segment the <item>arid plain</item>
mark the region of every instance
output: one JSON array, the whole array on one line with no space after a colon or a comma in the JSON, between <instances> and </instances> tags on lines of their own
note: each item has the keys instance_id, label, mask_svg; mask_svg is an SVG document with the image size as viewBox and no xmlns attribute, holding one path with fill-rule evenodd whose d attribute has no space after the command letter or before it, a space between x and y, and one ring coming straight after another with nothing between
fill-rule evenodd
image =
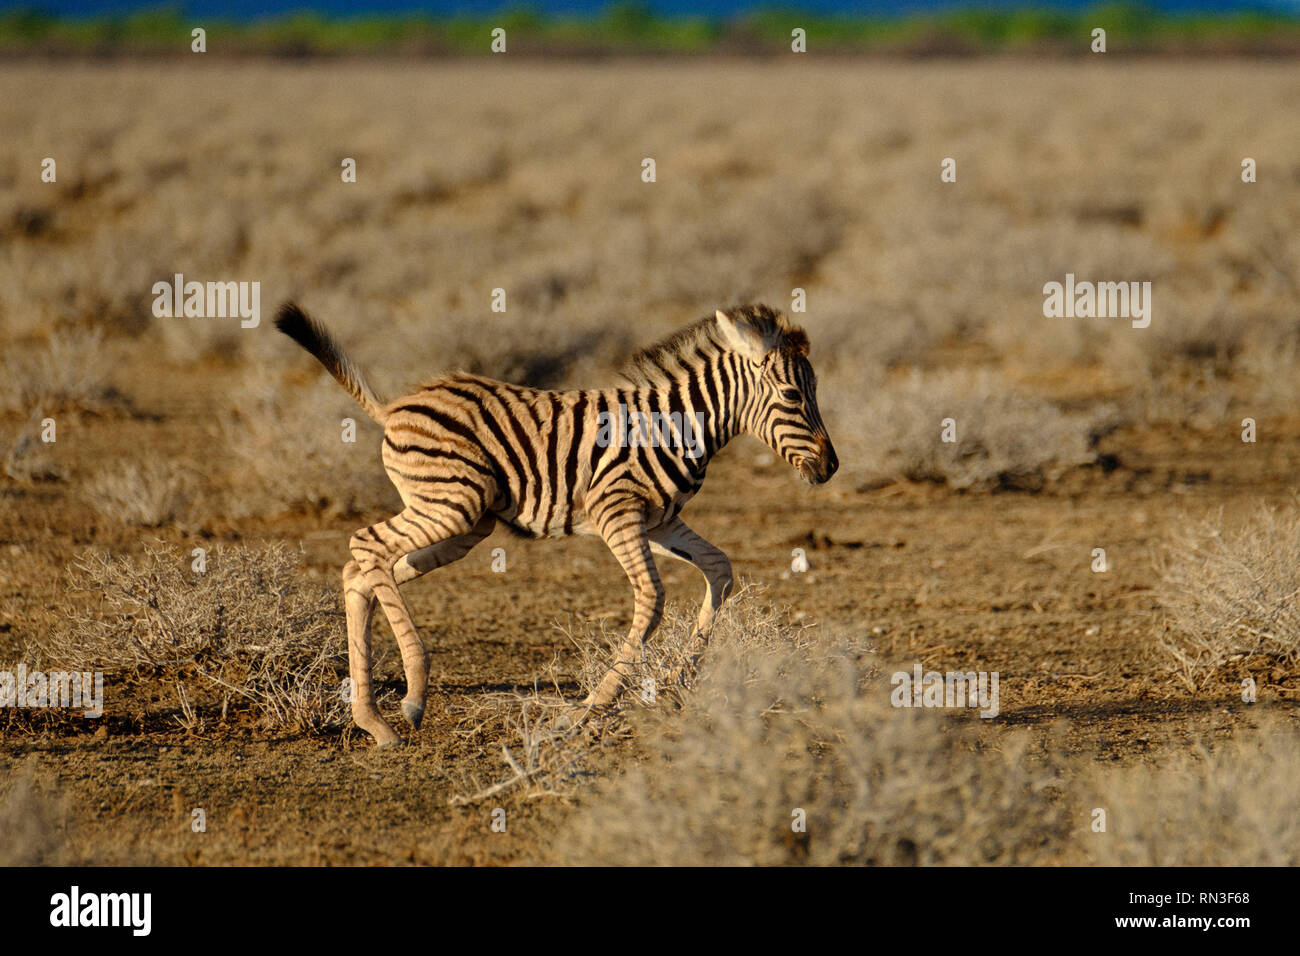
<instances>
[{"instance_id":1,"label":"arid plain","mask_svg":"<svg viewBox=\"0 0 1300 956\"><path fill-rule=\"evenodd\" d=\"M0 707L0 863L1300 863L1296 698L1300 685L1300 235L1300 77L1289 62L1127 60L1113 53L1079 60L671 59L640 61L12 61L0 67L0 454L0 669L104 671L104 714ZM339 576L352 532L397 510L379 460L379 431L313 362L271 326L275 306L294 297L329 325L385 396L452 367L545 387L610 384L630 353L723 306L763 300L808 328L823 412L844 466L831 483L811 489L753 438L721 454L686 519L729 554L744 586L690 679L570 734L550 722L559 700L585 694L632 614L627 580L598 539L530 542L498 532L465 559L405 589L432 660L429 713L406 747L380 752L345 720L346 649ZM891 706L891 674L921 669L999 674L999 714ZM153 285L185 280L259 283L261 320L155 316ZM1150 319L1045 316L1043 286L1078 280L1151 283ZM661 563L671 610L645 667L653 677L677 672L703 582L690 567ZM376 624L385 712L396 718L402 669L386 623Z\"/></svg>"}]
</instances>

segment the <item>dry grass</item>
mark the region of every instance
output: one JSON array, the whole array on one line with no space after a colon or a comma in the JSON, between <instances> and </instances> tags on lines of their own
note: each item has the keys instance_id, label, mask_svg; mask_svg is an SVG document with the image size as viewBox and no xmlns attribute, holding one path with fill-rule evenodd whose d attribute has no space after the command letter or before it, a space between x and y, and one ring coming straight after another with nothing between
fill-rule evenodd
<instances>
[{"instance_id":1,"label":"dry grass","mask_svg":"<svg viewBox=\"0 0 1300 956\"><path fill-rule=\"evenodd\" d=\"M179 722L188 730L199 730L219 715L223 720L232 711L252 711L265 726L306 733L343 724L349 714L343 691L346 662L341 636L343 615L335 591L303 580L299 562L286 546L218 548L208 555L205 573L192 571L192 558L171 547L147 548L140 558L83 553L69 576L69 590L88 594L95 602L69 608L65 625L37 639L37 650L61 669L106 671L122 679L147 678L175 691Z\"/></svg>"},{"instance_id":2,"label":"dry grass","mask_svg":"<svg viewBox=\"0 0 1300 956\"><path fill-rule=\"evenodd\" d=\"M791 621L787 612L762 603L751 588L725 606L697 670L693 661L699 651L688 616L680 613L664 622L618 711L577 732L556 729L552 719L564 704L556 692L504 695L480 703L461 724L470 743L501 745L511 772L493 785L467 781L458 804L496 798L511 788L526 798L585 796L567 826L559 861L592 864L680 865L684 864L861 863L1036 863L1059 851L1068 827L1049 791L1059 783L1054 770L1030 749L1026 735L1010 735L999 749L980 748L959 723L889 705L890 685L876 673L875 657L861 643L828 637ZM601 745L631 736L645 757L611 780L598 757ZM602 674L610 653L601 635L579 640L583 690ZM807 814L807 832L791 830L796 808ZM640 694L645 677L656 682L653 702Z\"/></svg>"},{"instance_id":3,"label":"dry grass","mask_svg":"<svg viewBox=\"0 0 1300 956\"><path fill-rule=\"evenodd\" d=\"M791 624L785 613L762 603L751 592L724 611L698 673L650 706L631 693L618 711L584 734L555 730L551 718L562 706L558 694L502 695L482 705L470 734L501 744L512 772L496 783L462 793L457 804L515 797L578 799L553 862L594 865L1034 865L1070 863L1118 865L1295 865L1300 856L1296 779L1287 768L1297 741L1293 719L1267 717L1258 731L1242 726L1234 738L1166 757L1153 766L1103 767L1084 756L1064 757L1051 739L960 716L891 707L888 669L861 643ZM640 676L671 673L690 645L688 619L681 615L665 625L665 648ZM639 755L611 777L600 746L629 739ZM602 671L601 655L583 652L583 689ZM1093 809L1106 810L1107 831L1092 832ZM796 810L804 812L806 831L793 829ZM481 716L495 713L498 735ZM590 637L579 646L594 649L604 642Z\"/></svg>"},{"instance_id":4,"label":"dry grass","mask_svg":"<svg viewBox=\"0 0 1300 956\"><path fill-rule=\"evenodd\" d=\"M625 634L602 625L594 633L569 626L563 630L578 653L578 691L567 700L561 688L563 680L556 660L526 691L490 694L467 701L458 717L458 731L468 744L499 752L506 766L507 776L484 780L478 777L461 781L452 802L456 805L480 802L511 790L529 800L545 796L569 798L600 774L600 747L628 738L627 712L649 707L678 710L686 706L706 644L694 630L695 613L670 605L640 664L629 671L629 690L610 711L592 717L588 724L574 728L567 711L599 683L617 653ZM760 615L774 616L776 612L758 607L753 599L755 588L741 587L724 610L724 620L735 620L737 615L751 628Z\"/></svg>"},{"instance_id":5,"label":"dry grass","mask_svg":"<svg viewBox=\"0 0 1300 956\"><path fill-rule=\"evenodd\" d=\"M1177 539L1158 561L1163 603L1169 611L1171 626L1158 642L1174 675L1195 692L1231 666L1237 676L1296 676L1300 658L1300 514L1294 505L1283 508L1260 507L1249 524L1225 529L1221 513L1207 519Z\"/></svg>"},{"instance_id":6,"label":"dry grass","mask_svg":"<svg viewBox=\"0 0 1300 956\"><path fill-rule=\"evenodd\" d=\"M670 614L619 709L577 732L555 725L564 704L554 672L529 693L494 695L471 704L460 724L467 744L501 752L505 769L492 780L463 780L454 804L557 798L577 804L548 863L624 865L947 865L1099 863L1111 865L1295 865L1300 851L1295 775L1283 771L1296 744L1294 722L1278 717L1257 731L1243 726L1235 738L1163 759L1153 766L1103 767L1084 756L1066 757L1052 740L960 715L890 706L889 668L860 642L796 624L751 588L726 605L698 668L684 664L697 653L688 614ZM603 673L615 634L575 635L582 693ZM615 742L638 752L612 777L604 748ZM654 678L661 693L649 704L636 692L642 678ZM1092 810L1107 811L1107 832L1092 832ZM806 831L793 829L796 810L804 812Z\"/></svg>"},{"instance_id":7,"label":"dry grass","mask_svg":"<svg viewBox=\"0 0 1300 956\"><path fill-rule=\"evenodd\" d=\"M1030 750L1027 736L1009 734L998 749L980 748L962 724L916 710L892 708L888 681L878 674L874 654L858 642L795 626L773 609L743 605L724 617L683 709L640 708L631 722L647 756L604 784L567 825L562 858L573 863L661 865L1034 863L1057 850L1066 828L1061 809L1048 793L1058 783L1054 769ZM797 809L806 814L806 833L792 829Z\"/></svg>"},{"instance_id":8,"label":"dry grass","mask_svg":"<svg viewBox=\"0 0 1300 956\"><path fill-rule=\"evenodd\" d=\"M1221 741L1212 749L1200 742L1189 752L1176 752L1156 766L1113 769L1094 774L1075 788L1091 806L1106 811L1106 832L1083 834L1078 847L1086 862L1104 865L1148 866L1300 866L1300 772L1296 771L1295 755L1300 742L1294 719L1271 715L1254 731L1243 731L1231 741Z\"/></svg>"},{"instance_id":9,"label":"dry grass","mask_svg":"<svg viewBox=\"0 0 1300 956\"><path fill-rule=\"evenodd\" d=\"M29 417L26 423L14 438L5 454L3 467L6 474L16 481L27 483L42 481L57 481L65 477L65 470L59 462L57 454L58 441L46 443L42 440L43 424L46 417L40 410L35 410Z\"/></svg>"}]
</instances>

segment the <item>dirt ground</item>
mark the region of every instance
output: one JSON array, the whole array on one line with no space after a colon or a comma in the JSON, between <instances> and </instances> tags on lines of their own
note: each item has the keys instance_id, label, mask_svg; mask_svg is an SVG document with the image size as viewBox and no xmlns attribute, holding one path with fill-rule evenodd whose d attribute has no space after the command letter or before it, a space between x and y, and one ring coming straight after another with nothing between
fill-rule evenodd
<instances>
[{"instance_id":1,"label":"dirt ground","mask_svg":"<svg viewBox=\"0 0 1300 956\"><path fill-rule=\"evenodd\" d=\"M1066 409L1126 401L1124 418L1095 441L1093 460L1031 490L969 489L897 476L872 481L847 467L839 479L814 490L748 443L725 450L685 517L730 555L740 579L767 586L762 600L790 607L796 619L867 639L884 655L940 670L983 669L1001 674L1001 715L977 731L993 747L1006 727L1026 728L1043 747L1089 762L1128 767L1238 733L1253 721L1231 674L1196 695L1174 681L1155 644L1165 622L1153 561L1176 532L1220 507L1233 520L1262 502L1289 503L1300 469L1300 417L1284 402L1231 391L1249 373L1222 363L1235 346L1204 359L1219 370L1200 398L1225 390L1221 414L1169 415L1182 401L1161 352L1137 375L1080 352L1044 364L980 323L1002 304L949 286L945 294L966 323L945 328L926 317L924 356L894 355L883 382L913 364L935 371L992 365L1024 395ZM561 627L626 624L631 599L619 568L598 539L528 542L498 532L467 559L407 587L407 600L432 656L428 714L405 748L377 753L359 731L281 734L239 719L188 734L173 720L168 687L109 681L105 718L62 722L40 731L0 722L0 777L27 780L38 798L48 860L79 863L252 864L453 864L546 863L591 792L451 806L451 797L504 775L498 750L465 729L472 701L495 691L530 688L554 659L577 697L577 654ZM112 177L50 207L48 224L15 199L4 239L8 276L71 269L84 252L104 287L132 280L131 294L102 304L113 323L109 398L59 412L58 480L0 478L0 660L12 659L67 612L69 562L86 548L133 554L154 538L188 549L222 543L280 541L303 548L305 573L334 585L355 529L386 516L382 489L351 506L310 507L292 496L230 514L208 505L152 528L115 520L80 494L85 480L120 460L153 458L199 470L199 499L215 502L244 464L225 443L222 419L250 359L216 344L191 355L161 347L147 331L148 300L137 270L113 258L113 190ZM1016 67L942 65L888 69L884 95L892 125L862 133L866 153L908 148L907 86L916 79L956 91L967 68L976 86L1005 97L963 126L961 96L914 123L984 140L989 125L1035 98ZM856 233L852 221L816 266L783 260L769 290L830 282L839 312L851 311L853 256L886 256L878 221ZM12 289L5 303L6 351L20 362L64 308L70 328L88 328L93 309L70 291L63 305L34 278L25 303ZM466 175L453 189L406 201L427 204L424 220L480 223L488 235L507 214L486 205L503 177ZM1025 222L1053 218L1061 189L1085 194L1088 185L1044 186L1033 169L1017 195L1007 181L980 180L989 203L1014 211L1003 225L1015 242ZM601 360L714 306L715 287L648 292L647 302L676 302L644 329L631 322L616 341L601 340ZM1258 82L1276 103L1295 85L1285 74L1243 65L1217 94L1204 79L1187 80L1217 105ZM318 277L335 296L362 296L384 252L378 246ZM561 121L592 137L620 87L613 83L572 108ZM693 115L702 177L722 170L731 138ZM811 126L871 101L828 67L827 97ZM532 214L601 222L601 212L555 186ZM615 736L600 745L597 773L611 779L640 756L637 740ZM924 224L902 237L910 252L872 269L917 268L917 296L927 296ZM1260 702L1290 715L1300 680L1281 668L1261 681ZM693 609L704 587L691 568L661 565L670 601ZM1104 223L1110 235L1157 234L1166 226L1155 203L1133 224L1122 210ZM376 624L382 686L402 694L402 672L386 624ZM1100 164L1141 166L1149 124L1118 146L1101 146ZM266 345L258 357L305 381L306 360L287 343ZM1173 89L1199 67L1158 66L1138 75L1143 88ZM636 67L638 81L668 76L669 97L687 95L691 68ZM0 417L7 443L23 429L32 407L15 401ZM263 252L253 231L249 257L278 256L306 270L311 248ZM1088 70L1044 75L1055 90L1101 82ZM1180 238L1160 233L1183 265L1214 269ZM1261 408L1259 443L1241 442L1241 409ZM743 66L719 95L729 103L764 68ZM854 380L851 338L836 337L840 381ZM416 226L390 211L395 245L420 241ZM625 141L631 118L618 118L611 140L635 162L644 151ZM551 103L579 72L547 75L540 95ZM841 387L822 402L865 409L863 394ZM840 418L863 446L873 442L873 421ZM1087 198L1098 208L1124 206L1125 186ZM39 67L7 67L18 89L36 84ZM52 80L62 103L88 66ZM1203 121L1188 114L1161 113L1166 132ZM489 812L499 804L511 813L507 833L493 832ZM502 374L511 358L488 350L481 365ZM491 550L507 547L510 573L493 573ZM195 235L217 226L218 212L196 213ZM1033 122L1010 118L1010 138L1032 135ZM794 548L806 549L809 571L790 573ZM411 345L371 349L367 367ZM1237 163L1235 141L1204 151ZM194 807L206 809L207 833L190 831ZM1110 570L1093 572L1093 548L1105 548ZM216 99L256 87L255 75L238 81ZM758 136L739 121L732 132L750 148ZM671 125L670 108L632 105ZM576 311L594 316L605 302L594 294ZM1181 362L1199 362L1195 347L1174 346ZM1151 394L1163 401L1161 416L1142 414ZM357 342L368 324L358 318L343 337ZM924 299L926 315L942 310L943 293ZM924 156L925 177L938 179L938 157ZM23 107L8 104L4 121L17 124ZM512 153L509 180L528 175ZM155 224L162 233L186 221L174 217ZM505 102L503 123L526 107ZM275 112L258 104L257 130ZM372 198L348 215L366 221ZM439 338L438 354L466 355ZM384 129L402 122L398 101ZM1169 220L1201 221L1186 209ZM1078 107L1096 123L1104 110ZM189 176L206 160L188 158ZM133 224L131 243L149 232Z\"/></svg>"}]
</instances>

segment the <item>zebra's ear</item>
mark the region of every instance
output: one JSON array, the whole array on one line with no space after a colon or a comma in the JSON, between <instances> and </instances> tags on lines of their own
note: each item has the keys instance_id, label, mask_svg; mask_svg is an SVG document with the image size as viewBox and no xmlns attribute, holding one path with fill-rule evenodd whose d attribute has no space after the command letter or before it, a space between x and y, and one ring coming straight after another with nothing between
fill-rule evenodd
<instances>
[{"instance_id":1,"label":"zebra's ear","mask_svg":"<svg viewBox=\"0 0 1300 956\"><path fill-rule=\"evenodd\" d=\"M760 331L744 318L734 319L718 309L715 313L715 318L725 344L730 349L755 362L761 361L768 351L769 347Z\"/></svg>"}]
</instances>

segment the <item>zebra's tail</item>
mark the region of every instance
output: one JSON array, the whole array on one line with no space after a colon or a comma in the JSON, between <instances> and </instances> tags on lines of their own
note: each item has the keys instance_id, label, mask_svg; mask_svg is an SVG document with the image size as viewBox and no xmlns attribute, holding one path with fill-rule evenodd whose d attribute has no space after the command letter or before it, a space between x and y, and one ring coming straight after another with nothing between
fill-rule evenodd
<instances>
[{"instance_id":1,"label":"zebra's tail","mask_svg":"<svg viewBox=\"0 0 1300 956\"><path fill-rule=\"evenodd\" d=\"M276 328L291 338L315 357L352 396L369 416L382 425L385 421L384 403L369 385L364 376L322 324L308 315L293 302L287 302L279 309L275 321Z\"/></svg>"}]
</instances>

